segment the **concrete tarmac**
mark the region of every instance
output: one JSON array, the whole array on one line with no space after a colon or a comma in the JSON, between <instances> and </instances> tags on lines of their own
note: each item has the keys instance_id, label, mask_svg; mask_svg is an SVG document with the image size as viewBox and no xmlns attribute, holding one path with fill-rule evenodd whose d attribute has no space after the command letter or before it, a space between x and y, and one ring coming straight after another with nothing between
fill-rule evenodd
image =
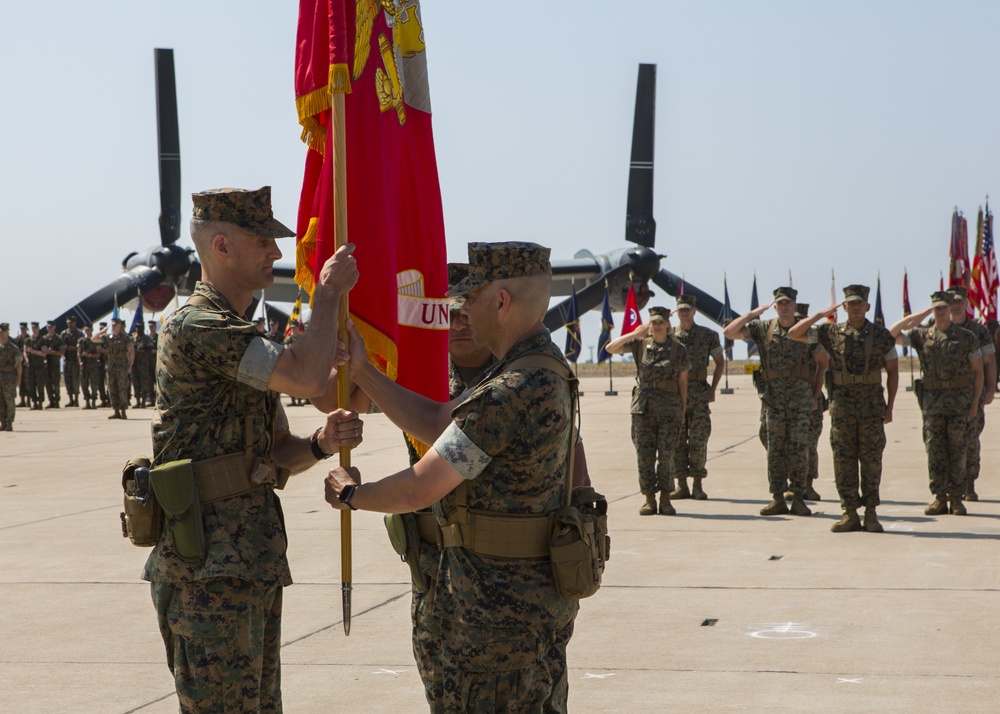
<instances>
[{"instance_id":1,"label":"concrete tarmac","mask_svg":"<svg viewBox=\"0 0 1000 714\"><path fill-rule=\"evenodd\" d=\"M760 517L757 511L769 501L764 451L757 439L759 402L747 376L729 377L736 394L719 396L714 408L706 501L676 501L677 516L638 517L640 504L628 411L631 380L617 380L618 396L604 396L608 379L583 379L582 430L594 485L609 499L613 551L601 591L583 603L569 651L570 711L783 712L992 712L1000 710L1000 683L992 647L1000 630L1000 579L996 562L1000 532L1000 488L993 408L988 406L978 503L968 503L969 516L926 517L922 510L930 499L918 408L912 394L901 390L887 435L880 514L885 534L829 532L841 515L833 483L827 420L820 446L820 495L811 517ZM130 409L128 421L107 420L109 410L62 409L39 412L18 409L13 433L0 433L0 688L4 712L177 712L177 705L146 583L138 578L148 551L134 547L120 535L121 466L132 455L150 453L149 410ZM283 494L294 585L285 591L282 661L286 712L427 711L410 646L408 570L391 550L378 514L356 513L353 518L353 617L350 637L344 637L341 611L339 515L323 502L323 464L293 478ZM366 479L374 479L405 466L405 450L399 432L381 415L367 416L364 443L352 457ZM294 433L309 434L322 422L312 407L286 407Z\"/></svg>"}]
</instances>

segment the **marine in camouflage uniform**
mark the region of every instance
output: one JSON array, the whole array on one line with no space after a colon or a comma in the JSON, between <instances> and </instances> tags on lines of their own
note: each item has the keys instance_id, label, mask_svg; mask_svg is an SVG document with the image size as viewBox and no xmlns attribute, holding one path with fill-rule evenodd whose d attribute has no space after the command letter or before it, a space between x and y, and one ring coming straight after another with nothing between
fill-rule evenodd
<instances>
[{"instance_id":1,"label":"marine in camouflage uniform","mask_svg":"<svg viewBox=\"0 0 1000 714\"><path fill-rule=\"evenodd\" d=\"M882 456L886 442L884 424L890 423L898 384L898 358L893 335L884 327L867 321L869 287L861 285L850 285L844 288L844 301L797 323L790 333L792 338L822 345L830 357L830 439L833 455L835 480L844 516L830 529L834 532L859 531L884 532L877 518L876 508L880 503L880 485L882 469ZM828 322L815 326L817 322L833 314L842 305L849 315L847 321L837 324ZM883 393L881 375L884 366L887 376L887 390ZM857 511L863 504L865 508L863 525Z\"/></svg>"},{"instance_id":2,"label":"marine in camouflage uniform","mask_svg":"<svg viewBox=\"0 0 1000 714\"><path fill-rule=\"evenodd\" d=\"M637 374L631 402L631 435L636 452L640 491L646 500L639 510L640 516L657 514L656 493L660 493L659 514L672 515L677 512L670 502L670 494L674 487L675 465L674 461L687 401L687 374L691 366L691 361L685 346L669 334L670 309L659 307L650 308L649 323L609 342L605 349L611 354L621 354L628 350L633 356Z\"/></svg>"},{"instance_id":3,"label":"marine in camouflage uniform","mask_svg":"<svg viewBox=\"0 0 1000 714\"><path fill-rule=\"evenodd\" d=\"M98 356L98 391L100 398L100 407L106 407L111 406L107 389L108 381L107 366L108 360L105 347L105 335L109 324L105 322L100 322L97 337L100 338L94 341L99 345Z\"/></svg>"},{"instance_id":4,"label":"marine in camouflage uniform","mask_svg":"<svg viewBox=\"0 0 1000 714\"><path fill-rule=\"evenodd\" d=\"M925 509L925 515L941 515L950 512L956 515L966 515L963 499L966 485L967 456L970 422L975 416L983 381L982 355L978 339L971 333L953 324L951 320L952 295L938 290L931 297L932 308L902 319L890 328L900 344L913 347L920 359L921 381L915 388L922 411L924 444L927 453L930 489L935 498ZM933 311L935 323L932 327L910 327L927 317Z\"/></svg>"},{"instance_id":5,"label":"marine in camouflage uniform","mask_svg":"<svg viewBox=\"0 0 1000 714\"><path fill-rule=\"evenodd\" d=\"M723 375L725 363L723 350L716 331L693 323L697 300L695 295L680 295L677 300L676 314L681 322L672 335L687 348L692 366L687 379L687 405L679 435L674 461L678 488L669 495L674 500L692 497L701 501L707 498L702 482L707 476L707 445L711 432L711 416L710 403L714 402L717 387ZM711 385L707 381L709 363L714 363ZM690 476L692 480L692 490L688 489L687 480Z\"/></svg>"},{"instance_id":6,"label":"marine in camouflage uniform","mask_svg":"<svg viewBox=\"0 0 1000 714\"><path fill-rule=\"evenodd\" d=\"M724 335L730 339L753 339L760 351L763 388L761 396L765 411L767 439L768 481L773 500L759 512L765 516L785 514L808 516L812 512L805 503L809 462L811 412L816 408L822 384L817 366L822 360L824 351L821 346L800 344L788 338L788 331L794 325L797 291L790 287L781 287L774 291L774 301L742 315L725 328ZM778 313L778 318L765 321L756 319L773 305ZM793 493L791 509L785 502L784 492L790 489Z\"/></svg>"},{"instance_id":7,"label":"marine in camouflage uniform","mask_svg":"<svg viewBox=\"0 0 1000 714\"><path fill-rule=\"evenodd\" d=\"M32 404L31 410L41 410L44 398L45 380L47 373L44 336L39 332L39 322L31 322L32 333L26 343L25 350L28 362L29 398Z\"/></svg>"},{"instance_id":8,"label":"marine in camouflage uniform","mask_svg":"<svg viewBox=\"0 0 1000 714\"><path fill-rule=\"evenodd\" d=\"M104 335L103 346L106 352L110 399L114 412L108 419L127 419L127 409L129 405L128 388L129 375L135 358L135 352L132 338L124 330L124 322L118 318L112 318L112 333L110 337Z\"/></svg>"},{"instance_id":9,"label":"marine in camouflage uniform","mask_svg":"<svg viewBox=\"0 0 1000 714\"><path fill-rule=\"evenodd\" d=\"M45 386L48 396L48 403L45 409L60 409L61 395L61 364L64 351L64 343L62 338L56 331L55 322L50 320L46 326L46 332L42 337L43 349L46 353L45 360Z\"/></svg>"},{"instance_id":10,"label":"marine in camouflage uniform","mask_svg":"<svg viewBox=\"0 0 1000 714\"><path fill-rule=\"evenodd\" d=\"M95 409L98 395L98 388L99 372L98 365L100 354L100 346L92 340L93 334L93 328L91 323L86 323L84 330L84 336L79 339L77 347L77 352L80 365L80 383L85 402L84 410Z\"/></svg>"},{"instance_id":11,"label":"marine in camouflage uniform","mask_svg":"<svg viewBox=\"0 0 1000 714\"><path fill-rule=\"evenodd\" d=\"M818 448L823 426L824 414L829 407L828 400L821 391L817 397L816 408L812 410L809 423L808 442L810 446L809 453L805 501L820 501L821 497L815 487L815 483L818 479ZM821 353L817 355L816 367L821 376L827 371L828 365L827 355ZM808 317L809 304L797 302L795 317L797 321ZM765 409L762 402L761 409L761 424L760 439L766 450L767 441L766 434ZM786 500L791 500L795 497L792 491L786 491L785 496Z\"/></svg>"},{"instance_id":12,"label":"marine in camouflage uniform","mask_svg":"<svg viewBox=\"0 0 1000 714\"><path fill-rule=\"evenodd\" d=\"M439 555L438 573L425 603L440 623L443 702L432 711L463 712L531 711L566 712L566 647L572 633L579 603L560 599L554 589L551 565L545 557L495 557L479 553L461 537L464 508L501 514L532 514L537 522L563 504L570 429L571 399L566 381L553 370L532 366L509 367L513 361L528 355L548 355L570 372L561 353L542 324L551 284L548 249L527 243L473 244L469 246L470 276L448 294L468 296L462 312L468 316L476 341L502 356L463 402L432 406L392 382L364 360L365 344L352 333L352 377L401 428L434 446L415 466L382 480L356 485L357 470L332 469L326 481L326 499L335 507L391 512L432 504L446 542Z\"/></svg>"},{"instance_id":13,"label":"marine in camouflage uniform","mask_svg":"<svg viewBox=\"0 0 1000 714\"><path fill-rule=\"evenodd\" d=\"M411 608L412 644L415 661L425 689L425 696L432 711L439 711L443 706L444 698L441 653L442 632L439 619L434 617L428 604L427 592L420 589L414 584L412 588ZM495 364L496 360L489 350L472 342L467 319L460 312L464 300L461 296L450 299L449 346L449 399L455 399L478 384L484 372ZM440 557L437 545L421 541L419 545L419 567L429 585L436 581ZM468 274L468 264L448 263L449 288L457 286ZM415 465L421 458L409 436L404 436L411 466ZM425 518L434 511L428 509L414 515L418 518Z\"/></svg>"},{"instance_id":14,"label":"marine in camouflage uniform","mask_svg":"<svg viewBox=\"0 0 1000 714\"><path fill-rule=\"evenodd\" d=\"M132 336L135 352L135 357L131 370L133 390L136 402L135 406L140 409L145 407L155 369L155 351L152 341L146 333L142 322L136 324L136 329Z\"/></svg>"},{"instance_id":15,"label":"marine in camouflage uniform","mask_svg":"<svg viewBox=\"0 0 1000 714\"><path fill-rule=\"evenodd\" d=\"M996 373L996 351L993 336L988 327L974 320L968 319L966 310L967 300L967 289L960 286L952 286L947 291L953 296L952 315L952 323L973 333L979 341L983 358L984 378L983 392L978 401L977 416L970 421L970 433L968 443L965 501L978 501L978 495L975 489L975 483L980 474L981 462L981 450L980 439L985 426L985 406L992 403L995 391Z\"/></svg>"},{"instance_id":16,"label":"marine in camouflage uniform","mask_svg":"<svg viewBox=\"0 0 1000 714\"><path fill-rule=\"evenodd\" d=\"M63 370L68 398L68 407L79 406L78 400L80 391L80 363L78 353L78 344L80 339L85 334L77 326L77 319L73 316L67 316L67 328L60 333L64 350L64 361Z\"/></svg>"},{"instance_id":17,"label":"marine in camouflage uniform","mask_svg":"<svg viewBox=\"0 0 1000 714\"><path fill-rule=\"evenodd\" d=\"M311 441L290 436L277 393L267 388L274 374L306 394L317 380L324 384L335 359L337 305L342 281L347 291L357 278L353 259L342 249L324 267L314 298L321 315L317 341L297 359L320 358L307 387L279 366L282 347L262 338L242 314L252 299L251 289L230 289L241 310L210 282L213 276L223 284L238 275L240 285L258 284L257 290L272 284L257 274L235 273L243 266L220 263L210 251L221 241L250 264L281 258L273 238L294 235L271 216L269 187L251 192L229 189L196 194L191 233L203 265L203 278L186 304L171 314L163 326L157 356L157 409L152 421L154 468L182 459L202 460L228 455L237 457L250 490L227 490L215 500L201 505L206 548L203 560L185 561L177 553L171 528L165 528L144 569L143 578L151 582L152 597L182 712L280 712L280 624L283 587L291 584L283 516L274 488L279 467L302 470L337 448L319 441L319 429ZM331 264L352 266L346 275L329 270ZM198 475L200 492L212 479ZM284 447L291 438L296 454Z\"/></svg>"},{"instance_id":18,"label":"marine in camouflage uniform","mask_svg":"<svg viewBox=\"0 0 1000 714\"><path fill-rule=\"evenodd\" d=\"M22 368L19 390L20 401L19 407L27 407L31 406L31 401L29 397L28 381L28 360L24 350L30 338L28 330L28 323L22 321L19 325L20 333L10 339L18 348L21 352L23 357Z\"/></svg>"},{"instance_id":19,"label":"marine in camouflage uniform","mask_svg":"<svg viewBox=\"0 0 1000 714\"><path fill-rule=\"evenodd\" d=\"M8 323L0 323L0 431L12 431L12 425L15 419L17 387L22 377L23 357L21 351L14 342L10 339Z\"/></svg>"},{"instance_id":20,"label":"marine in camouflage uniform","mask_svg":"<svg viewBox=\"0 0 1000 714\"><path fill-rule=\"evenodd\" d=\"M156 364L156 355L158 347L158 331L159 323L155 320L151 320L147 322L148 326L147 335L150 345L151 355L147 365L149 372L147 382L148 390L144 396L147 404L150 406L155 406L155 386L156 378L155 374Z\"/></svg>"}]
</instances>

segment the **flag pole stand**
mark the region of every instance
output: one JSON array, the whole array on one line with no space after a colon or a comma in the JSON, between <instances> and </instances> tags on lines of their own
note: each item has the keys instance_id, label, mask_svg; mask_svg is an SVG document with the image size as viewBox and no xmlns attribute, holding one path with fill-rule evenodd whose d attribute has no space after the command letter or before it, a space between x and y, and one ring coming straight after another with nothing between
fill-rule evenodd
<instances>
[{"instance_id":1,"label":"flag pole stand","mask_svg":"<svg viewBox=\"0 0 1000 714\"><path fill-rule=\"evenodd\" d=\"M734 394L734 389L729 387L728 376L728 371L729 361L727 358L725 361L725 385L720 391L721 394L726 395L730 395Z\"/></svg>"},{"instance_id":2,"label":"flag pole stand","mask_svg":"<svg viewBox=\"0 0 1000 714\"><path fill-rule=\"evenodd\" d=\"M609 389L604 392L605 396L617 396L618 392L614 390L613 385L612 363L612 359L610 354L608 358L609 372Z\"/></svg>"}]
</instances>

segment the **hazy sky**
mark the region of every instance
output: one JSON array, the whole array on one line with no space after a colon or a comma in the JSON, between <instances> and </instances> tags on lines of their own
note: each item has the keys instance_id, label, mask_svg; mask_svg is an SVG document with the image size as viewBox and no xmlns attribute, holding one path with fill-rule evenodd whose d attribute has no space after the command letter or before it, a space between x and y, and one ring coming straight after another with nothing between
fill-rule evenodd
<instances>
[{"instance_id":1,"label":"hazy sky","mask_svg":"<svg viewBox=\"0 0 1000 714\"><path fill-rule=\"evenodd\" d=\"M997 70L1000 2L841 0L835 3L771 0L478 2L423 0L422 8L450 260L463 260L467 241L523 239L550 245L556 258L569 258L582 247L599 253L623 245L627 180L637 64L658 64L655 189L656 245L671 270L721 298L724 272L736 312L746 311L754 269L763 299L792 275L801 300L819 308L828 303L832 268L839 288L853 281L873 285L880 270L887 320L899 318L903 265L908 268L913 309L925 306L947 261L951 211L964 210L974 240L976 211L990 192L1000 204ZM294 225L305 148L300 142L291 83L297 4L248 0L79 3L57 0L9 7L0 26L3 108L0 118L0 210L4 229L0 321L48 320L118 275L125 254L158 243L158 207L153 47L175 48L184 194L213 187L273 185L276 217ZM597 315L583 321L584 358L598 339ZM291 239L284 254L295 259Z\"/></svg>"}]
</instances>

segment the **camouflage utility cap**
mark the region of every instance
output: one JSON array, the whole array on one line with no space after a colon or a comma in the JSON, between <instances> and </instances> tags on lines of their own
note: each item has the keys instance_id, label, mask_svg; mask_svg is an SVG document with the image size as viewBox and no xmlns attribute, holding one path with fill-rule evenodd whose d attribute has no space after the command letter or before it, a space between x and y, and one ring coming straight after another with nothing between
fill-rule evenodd
<instances>
[{"instance_id":1,"label":"camouflage utility cap","mask_svg":"<svg viewBox=\"0 0 1000 714\"><path fill-rule=\"evenodd\" d=\"M968 290L963 286L952 286L947 289L948 293L961 300L965 300L967 298Z\"/></svg>"},{"instance_id":2,"label":"camouflage utility cap","mask_svg":"<svg viewBox=\"0 0 1000 714\"><path fill-rule=\"evenodd\" d=\"M863 285L849 285L844 288L845 302L851 302L858 301L867 302L870 292L870 288Z\"/></svg>"},{"instance_id":3,"label":"camouflage utility cap","mask_svg":"<svg viewBox=\"0 0 1000 714\"><path fill-rule=\"evenodd\" d=\"M667 308L659 306L654 306L649 309L651 323L654 319L654 318L666 320L670 317L671 311Z\"/></svg>"},{"instance_id":4,"label":"camouflage utility cap","mask_svg":"<svg viewBox=\"0 0 1000 714\"><path fill-rule=\"evenodd\" d=\"M810 304L806 303L797 303L795 314L795 318L802 319L808 317Z\"/></svg>"},{"instance_id":5,"label":"camouflage utility cap","mask_svg":"<svg viewBox=\"0 0 1000 714\"><path fill-rule=\"evenodd\" d=\"M70 322L75 324L77 322L77 318L75 316L69 315L66 319L68 323Z\"/></svg>"},{"instance_id":6,"label":"camouflage utility cap","mask_svg":"<svg viewBox=\"0 0 1000 714\"><path fill-rule=\"evenodd\" d=\"M20 322L19 325L21 327L26 328L28 327L28 323L26 322Z\"/></svg>"},{"instance_id":7,"label":"camouflage utility cap","mask_svg":"<svg viewBox=\"0 0 1000 714\"><path fill-rule=\"evenodd\" d=\"M696 307L697 299L695 295L680 295L677 299L677 303L676 310L687 309L693 309Z\"/></svg>"},{"instance_id":8,"label":"camouflage utility cap","mask_svg":"<svg viewBox=\"0 0 1000 714\"><path fill-rule=\"evenodd\" d=\"M775 302L792 301L796 301L797 297L797 290L791 287L780 287L773 291Z\"/></svg>"},{"instance_id":9,"label":"camouflage utility cap","mask_svg":"<svg viewBox=\"0 0 1000 714\"><path fill-rule=\"evenodd\" d=\"M265 186L255 191L227 188L206 191L192 195L194 205L193 218L198 220L226 222L237 226L256 236L271 238L294 237L295 233L274 218L271 203L271 186Z\"/></svg>"},{"instance_id":10,"label":"camouflage utility cap","mask_svg":"<svg viewBox=\"0 0 1000 714\"><path fill-rule=\"evenodd\" d=\"M115 317L111 319L111 323L114 325L115 324L124 324L124 321L120 318Z\"/></svg>"},{"instance_id":11,"label":"camouflage utility cap","mask_svg":"<svg viewBox=\"0 0 1000 714\"><path fill-rule=\"evenodd\" d=\"M950 307L952 303L952 295L945 291L936 291L931 294L931 307Z\"/></svg>"},{"instance_id":12,"label":"camouflage utility cap","mask_svg":"<svg viewBox=\"0 0 1000 714\"><path fill-rule=\"evenodd\" d=\"M447 296L451 297L464 295L479 289L493 281L538 275L551 275L550 249L531 242L507 242L493 243L475 242L468 245L469 263L469 275L448 291Z\"/></svg>"},{"instance_id":13,"label":"camouflage utility cap","mask_svg":"<svg viewBox=\"0 0 1000 714\"><path fill-rule=\"evenodd\" d=\"M448 263L447 266L449 291L457 286L469 276L469 263ZM450 310L455 311L460 310L463 306L465 302L464 296L451 296L450 301Z\"/></svg>"},{"instance_id":14,"label":"camouflage utility cap","mask_svg":"<svg viewBox=\"0 0 1000 714\"><path fill-rule=\"evenodd\" d=\"M0 323L0 332L5 332L9 331L9 324L7 323Z\"/></svg>"},{"instance_id":15,"label":"camouflage utility cap","mask_svg":"<svg viewBox=\"0 0 1000 714\"><path fill-rule=\"evenodd\" d=\"M32 321L31 324L32 327L39 327L39 322L35 321Z\"/></svg>"}]
</instances>

